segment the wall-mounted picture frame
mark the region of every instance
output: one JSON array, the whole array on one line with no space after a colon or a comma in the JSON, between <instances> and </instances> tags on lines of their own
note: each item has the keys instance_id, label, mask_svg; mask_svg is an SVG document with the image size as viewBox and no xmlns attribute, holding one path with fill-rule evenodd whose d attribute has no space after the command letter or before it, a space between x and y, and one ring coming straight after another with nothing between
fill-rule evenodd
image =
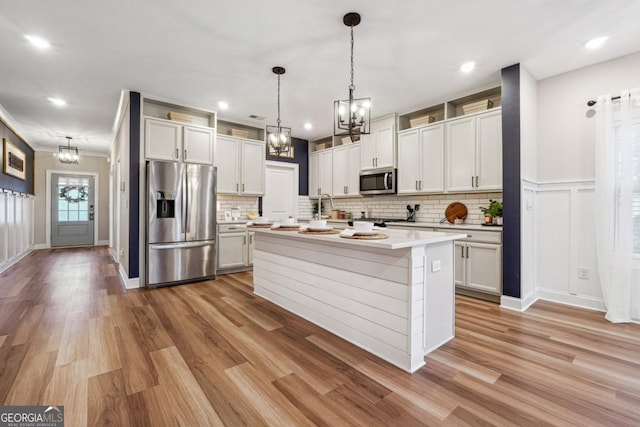
<instances>
[{"instance_id":1,"label":"wall-mounted picture frame","mask_svg":"<svg viewBox=\"0 0 640 427\"><path fill-rule=\"evenodd\" d=\"M274 148L267 144L267 153L268 157L276 157L289 159L293 159L294 157L294 145L290 146L289 152L287 153L283 153L278 156L277 153Z\"/></svg>"},{"instance_id":2,"label":"wall-mounted picture frame","mask_svg":"<svg viewBox=\"0 0 640 427\"><path fill-rule=\"evenodd\" d=\"M26 174L27 166L25 153L7 139L3 137L3 173L17 178L22 180L26 180Z\"/></svg>"}]
</instances>

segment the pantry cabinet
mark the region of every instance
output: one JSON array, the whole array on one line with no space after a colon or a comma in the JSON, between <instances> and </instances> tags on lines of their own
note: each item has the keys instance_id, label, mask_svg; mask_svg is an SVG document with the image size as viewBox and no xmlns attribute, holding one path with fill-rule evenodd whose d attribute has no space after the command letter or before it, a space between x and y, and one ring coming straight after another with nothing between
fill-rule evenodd
<instances>
[{"instance_id":1,"label":"pantry cabinet","mask_svg":"<svg viewBox=\"0 0 640 427\"><path fill-rule=\"evenodd\" d=\"M332 185L332 197L340 197L359 196L359 178L361 154L360 144L350 144L333 148Z\"/></svg>"},{"instance_id":2,"label":"pantry cabinet","mask_svg":"<svg viewBox=\"0 0 640 427\"><path fill-rule=\"evenodd\" d=\"M217 168L217 194L264 195L265 154L266 155L264 142L251 140L230 136L218 135L215 152L215 160L214 164Z\"/></svg>"},{"instance_id":3,"label":"pantry cabinet","mask_svg":"<svg viewBox=\"0 0 640 427\"><path fill-rule=\"evenodd\" d=\"M215 134L214 129L201 126L187 125L164 119L146 117L144 137L145 149L145 158L150 159L172 161L181 161L189 163L208 164L213 164Z\"/></svg>"},{"instance_id":4,"label":"pantry cabinet","mask_svg":"<svg viewBox=\"0 0 640 427\"><path fill-rule=\"evenodd\" d=\"M438 124L403 132L398 134L398 194L440 193L444 191L444 124Z\"/></svg>"},{"instance_id":5,"label":"pantry cabinet","mask_svg":"<svg viewBox=\"0 0 640 427\"><path fill-rule=\"evenodd\" d=\"M445 125L446 147L445 190L450 192L465 191L490 191L502 189L502 154L501 111L497 109L490 112L448 121Z\"/></svg>"}]
</instances>

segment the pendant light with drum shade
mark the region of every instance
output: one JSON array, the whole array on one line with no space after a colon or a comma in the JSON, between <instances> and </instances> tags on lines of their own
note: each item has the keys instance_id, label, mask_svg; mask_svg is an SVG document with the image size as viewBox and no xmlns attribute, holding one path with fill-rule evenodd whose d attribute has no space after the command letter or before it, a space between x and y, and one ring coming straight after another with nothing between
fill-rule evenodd
<instances>
[{"instance_id":1,"label":"pendant light with drum shade","mask_svg":"<svg viewBox=\"0 0 640 427\"><path fill-rule=\"evenodd\" d=\"M361 18L360 14L353 12L349 12L343 18L343 23L350 28L351 37L350 40L350 75L349 96L347 100L338 100L334 102L334 136L349 136L353 143L357 135L370 134L370 116L371 98L354 98L355 87L354 82L354 36L353 28L361 22Z\"/></svg>"},{"instance_id":2,"label":"pendant light with drum shade","mask_svg":"<svg viewBox=\"0 0 640 427\"><path fill-rule=\"evenodd\" d=\"M277 115L277 126L272 126L270 125L266 126L267 142L267 152L278 157L289 154L291 147L291 128L281 126L280 113L280 78L286 71L284 67L278 66L272 67L272 72L278 76Z\"/></svg>"},{"instance_id":3,"label":"pendant light with drum shade","mask_svg":"<svg viewBox=\"0 0 640 427\"><path fill-rule=\"evenodd\" d=\"M78 152L78 147L70 146L70 142L72 137L66 135L67 142L67 146L61 145L59 146L58 159L60 163L67 164L78 164L79 157Z\"/></svg>"}]
</instances>

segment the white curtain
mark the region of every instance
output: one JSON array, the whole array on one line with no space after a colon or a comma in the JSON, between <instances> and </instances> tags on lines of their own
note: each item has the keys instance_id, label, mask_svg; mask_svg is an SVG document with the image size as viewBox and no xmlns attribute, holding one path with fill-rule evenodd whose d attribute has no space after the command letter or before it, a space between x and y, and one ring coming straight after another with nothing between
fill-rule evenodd
<instances>
[{"instance_id":1,"label":"white curtain","mask_svg":"<svg viewBox=\"0 0 640 427\"><path fill-rule=\"evenodd\" d=\"M612 322L640 322L640 123L640 88L621 92L620 100L614 100L608 95L599 97L596 106L597 128L595 157L596 161L596 204L595 208L596 225L596 247L598 267L605 305L607 310L606 319Z\"/></svg>"}]
</instances>

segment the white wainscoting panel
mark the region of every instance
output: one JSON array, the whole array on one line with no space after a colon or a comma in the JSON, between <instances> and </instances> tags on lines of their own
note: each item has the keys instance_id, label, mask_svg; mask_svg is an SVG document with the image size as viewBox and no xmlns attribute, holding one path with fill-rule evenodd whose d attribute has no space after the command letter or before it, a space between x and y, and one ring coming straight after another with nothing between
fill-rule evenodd
<instances>
[{"instance_id":1,"label":"white wainscoting panel","mask_svg":"<svg viewBox=\"0 0 640 427\"><path fill-rule=\"evenodd\" d=\"M22 194L19 194L8 191L0 192L0 272L7 269L29 253L33 248L33 198Z\"/></svg>"}]
</instances>

